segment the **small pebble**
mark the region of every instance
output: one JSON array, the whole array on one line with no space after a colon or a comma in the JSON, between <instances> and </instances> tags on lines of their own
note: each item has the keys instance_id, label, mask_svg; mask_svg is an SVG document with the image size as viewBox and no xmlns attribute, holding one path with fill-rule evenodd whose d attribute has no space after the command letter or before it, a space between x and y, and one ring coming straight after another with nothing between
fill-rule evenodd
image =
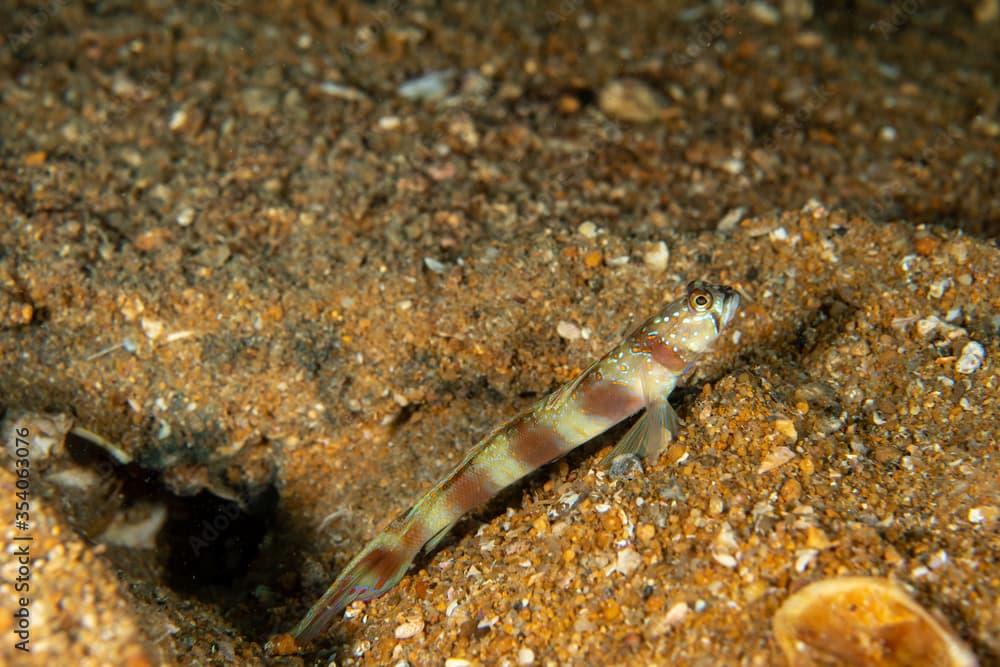
<instances>
[{"instance_id":1,"label":"small pebble","mask_svg":"<svg viewBox=\"0 0 1000 667\"><path fill-rule=\"evenodd\" d=\"M795 457L795 453L787 447L782 446L774 449L767 455L758 468L757 473L762 474L779 467L783 465Z\"/></svg>"},{"instance_id":2,"label":"small pebble","mask_svg":"<svg viewBox=\"0 0 1000 667\"><path fill-rule=\"evenodd\" d=\"M931 315L931 316L918 320L916 327L916 331L921 338L927 338L939 328L942 323L938 317Z\"/></svg>"},{"instance_id":3,"label":"small pebble","mask_svg":"<svg viewBox=\"0 0 1000 667\"><path fill-rule=\"evenodd\" d=\"M398 87L397 92L401 97L415 101L434 101L446 97L455 74L453 70L437 70L405 82Z\"/></svg>"},{"instance_id":4,"label":"small pebble","mask_svg":"<svg viewBox=\"0 0 1000 667\"><path fill-rule=\"evenodd\" d=\"M774 428L790 442L793 443L798 439L798 434L793 421L787 418L779 418L774 420L773 424Z\"/></svg>"},{"instance_id":5,"label":"small pebble","mask_svg":"<svg viewBox=\"0 0 1000 667\"><path fill-rule=\"evenodd\" d=\"M430 257L424 257L424 263L426 268L434 273L441 274L446 270L446 266L442 263Z\"/></svg>"},{"instance_id":6,"label":"small pebble","mask_svg":"<svg viewBox=\"0 0 1000 667\"><path fill-rule=\"evenodd\" d=\"M171 116L168 122L168 128L172 131L176 131L183 128L187 121L187 109L182 108L174 111Z\"/></svg>"},{"instance_id":7,"label":"small pebble","mask_svg":"<svg viewBox=\"0 0 1000 667\"><path fill-rule=\"evenodd\" d=\"M649 524L640 524L637 528L636 535L641 542L649 542L655 535L655 529L653 525ZM972 510L970 510L970 517L972 513Z\"/></svg>"},{"instance_id":8,"label":"small pebble","mask_svg":"<svg viewBox=\"0 0 1000 667\"><path fill-rule=\"evenodd\" d=\"M378 128L385 131L392 131L397 129L401 126L402 122L398 116L391 115L379 118L378 123Z\"/></svg>"},{"instance_id":9,"label":"small pebble","mask_svg":"<svg viewBox=\"0 0 1000 667\"><path fill-rule=\"evenodd\" d=\"M970 341L963 347L959 358L956 362L955 367L956 372L963 374L971 374L977 371L981 366L985 358L985 349L981 343L974 341Z\"/></svg>"},{"instance_id":10,"label":"small pebble","mask_svg":"<svg viewBox=\"0 0 1000 667\"><path fill-rule=\"evenodd\" d=\"M368 98L363 92L356 88L329 81L324 81L319 86L320 92L336 99L340 99L348 101L361 101Z\"/></svg>"},{"instance_id":11,"label":"small pebble","mask_svg":"<svg viewBox=\"0 0 1000 667\"><path fill-rule=\"evenodd\" d=\"M795 571L799 573L803 573L815 559L819 552L815 549L804 549L797 552L797 557L795 565Z\"/></svg>"},{"instance_id":12,"label":"small pebble","mask_svg":"<svg viewBox=\"0 0 1000 667\"><path fill-rule=\"evenodd\" d=\"M778 10L766 3L758 1L759 2L752 2L749 6L749 14L754 20L763 25L769 26L773 26L778 24L780 20L780 14Z\"/></svg>"},{"instance_id":13,"label":"small pebble","mask_svg":"<svg viewBox=\"0 0 1000 667\"><path fill-rule=\"evenodd\" d=\"M735 158L730 158L723 161L720 166L722 170L732 175L739 175L744 171L745 165L743 160Z\"/></svg>"},{"instance_id":14,"label":"small pebble","mask_svg":"<svg viewBox=\"0 0 1000 667\"><path fill-rule=\"evenodd\" d=\"M657 119L661 114L664 108L664 104L659 94L643 82L633 79L622 79L609 82L601 91L599 97L599 104L601 111L610 117L620 120L632 122L647 122Z\"/></svg>"},{"instance_id":15,"label":"small pebble","mask_svg":"<svg viewBox=\"0 0 1000 667\"><path fill-rule=\"evenodd\" d=\"M395 638L399 640L405 640L413 637L422 631L424 627L424 620L414 620L405 622L396 627L394 633Z\"/></svg>"},{"instance_id":16,"label":"small pebble","mask_svg":"<svg viewBox=\"0 0 1000 667\"><path fill-rule=\"evenodd\" d=\"M665 271L667 267L669 259L669 250L665 242L659 241L648 244L645 249L643 255L643 260L646 266L653 272L658 273Z\"/></svg>"},{"instance_id":17,"label":"small pebble","mask_svg":"<svg viewBox=\"0 0 1000 667\"><path fill-rule=\"evenodd\" d=\"M195 216L194 208L186 207L177 214L176 221L179 226L184 227L188 227L193 223Z\"/></svg>"},{"instance_id":18,"label":"small pebble","mask_svg":"<svg viewBox=\"0 0 1000 667\"><path fill-rule=\"evenodd\" d=\"M582 332L579 326L569 321L560 321L557 326L557 333L561 338L572 341L580 339L582 336Z\"/></svg>"},{"instance_id":19,"label":"small pebble","mask_svg":"<svg viewBox=\"0 0 1000 667\"><path fill-rule=\"evenodd\" d=\"M933 570L938 569L948 563L948 557L947 552L943 550L939 550L933 554L928 562L928 567Z\"/></svg>"},{"instance_id":20,"label":"small pebble","mask_svg":"<svg viewBox=\"0 0 1000 667\"><path fill-rule=\"evenodd\" d=\"M738 565L736 558L731 555L723 553L713 553L712 556L715 561L726 568L733 569Z\"/></svg>"},{"instance_id":21,"label":"small pebble","mask_svg":"<svg viewBox=\"0 0 1000 667\"><path fill-rule=\"evenodd\" d=\"M584 237L588 239L594 239L597 235L597 225L591 221L585 221L579 225L578 232Z\"/></svg>"},{"instance_id":22,"label":"small pebble","mask_svg":"<svg viewBox=\"0 0 1000 667\"><path fill-rule=\"evenodd\" d=\"M931 298L938 299L942 297L951 283L950 279L944 279L932 282L928 289L928 294Z\"/></svg>"},{"instance_id":23,"label":"small pebble","mask_svg":"<svg viewBox=\"0 0 1000 667\"><path fill-rule=\"evenodd\" d=\"M746 212L746 208L742 207L738 207L730 210L717 222L716 227L717 231L724 232L729 232L736 228Z\"/></svg>"},{"instance_id":24,"label":"small pebble","mask_svg":"<svg viewBox=\"0 0 1000 667\"><path fill-rule=\"evenodd\" d=\"M993 505L984 505L970 508L968 514L968 521L975 524L988 523L994 523L1000 516L1000 507Z\"/></svg>"},{"instance_id":25,"label":"small pebble","mask_svg":"<svg viewBox=\"0 0 1000 667\"><path fill-rule=\"evenodd\" d=\"M622 574L628 576L635 572L642 563L642 558L632 547L627 547L617 552L617 560L615 569Z\"/></svg>"},{"instance_id":26,"label":"small pebble","mask_svg":"<svg viewBox=\"0 0 1000 667\"><path fill-rule=\"evenodd\" d=\"M151 340L156 340L163 334L164 326L161 321L145 317L141 319L141 326L146 336Z\"/></svg>"},{"instance_id":27,"label":"small pebble","mask_svg":"<svg viewBox=\"0 0 1000 667\"><path fill-rule=\"evenodd\" d=\"M784 227L779 227L769 232L768 237L773 242L783 242L789 240L789 235L787 231Z\"/></svg>"},{"instance_id":28,"label":"small pebble","mask_svg":"<svg viewBox=\"0 0 1000 667\"><path fill-rule=\"evenodd\" d=\"M528 666L533 665L535 661L535 653L529 648L522 647L518 651L518 665Z\"/></svg>"}]
</instances>

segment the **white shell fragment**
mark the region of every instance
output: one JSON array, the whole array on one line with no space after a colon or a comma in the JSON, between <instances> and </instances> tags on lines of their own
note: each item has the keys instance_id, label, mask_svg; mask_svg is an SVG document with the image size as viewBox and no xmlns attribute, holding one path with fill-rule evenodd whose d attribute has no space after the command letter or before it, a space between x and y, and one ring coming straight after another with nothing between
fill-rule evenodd
<instances>
[{"instance_id":1,"label":"white shell fragment","mask_svg":"<svg viewBox=\"0 0 1000 667\"><path fill-rule=\"evenodd\" d=\"M615 569L622 574L628 576L635 572L638 567L642 564L642 558L632 547L627 547L617 552L617 560Z\"/></svg>"},{"instance_id":2,"label":"white shell fragment","mask_svg":"<svg viewBox=\"0 0 1000 667\"><path fill-rule=\"evenodd\" d=\"M669 259L669 250L665 242L659 241L648 244L645 248L643 254L643 260L648 269L654 272L659 273L665 271L668 265Z\"/></svg>"},{"instance_id":3,"label":"white shell fragment","mask_svg":"<svg viewBox=\"0 0 1000 667\"><path fill-rule=\"evenodd\" d=\"M783 465L795 457L795 453L787 447L781 446L771 450L761 463L757 471L759 475L777 468Z\"/></svg>"},{"instance_id":4,"label":"white shell fragment","mask_svg":"<svg viewBox=\"0 0 1000 667\"><path fill-rule=\"evenodd\" d=\"M420 633L424 627L424 622L421 618L417 620L406 621L395 628L394 635L397 640L402 640L409 639Z\"/></svg>"},{"instance_id":5,"label":"white shell fragment","mask_svg":"<svg viewBox=\"0 0 1000 667\"><path fill-rule=\"evenodd\" d=\"M0 423L0 436L11 460L31 457L32 466L44 462L62 451L67 433L74 427L72 418L63 414L47 414L11 409ZM23 456L18 452L26 448L29 455Z\"/></svg>"},{"instance_id":6,"label":"white shell fragment","mask_svg":"<svg viewBox=\"0 0 1000 667\"><path fill-rule=\"evenodd\" d=\"M959 357L955 364L955 369L957 373L964 374L972 374L980 368L985 358L985 349L981 343L974 341L970 341L963 346Z\"/></svg>"},{"instance_id":7,"label":"white shell fragment","mask_svg":"<svg viewBox=\"0 0 1000 667\"><path fill-rule=\"evenodd\" d=\"M599 107L604 114L614 119L632 122L648 122L659 118L664 108L664 104L660 94L644 83L635 79L621 79L608 82L600 92L598 99Z\"/></svg>"},{"instance_id":8,"label":"white shell fragment","mask_svg":"<svg viewBox=\"0 0 1000 667\"><path fill-rule=\"evenodd\" d=\"M558 323L556 331L561 338L572 341L575 340L579 340L582 336L582 332L580 327L574 323L563 320Z\"/></svg>"},{"instance_id":9,"label":"white shell fragment","mask_svg":"<svg viewBox=\"0 0 1000 667\"><path fill-rule=\"evenodd\" d=\"M426 268L434 273L440 274L444 273L446 269L446 265L435 259L430 257L424 257L424 264Z\"/></svg>"},{"instance_id":10,"label":"white shell fragment","mask_svg":"<svg viewBox=\"0 0 1000 667\"><path fill-rule=\"evenodd\" d=\"M978 664L974 656L949 628L937 620L890 580L876 577L841 577L815 582L798 591L785 601L773 618L774 634L786 657L787 664L802 667L834 665L878 665L882 667L973 667Z\"/></svg>"},{"instance_id":11,"label":"white shell fragment","mask_svg":"<svg viewBox=\"0 0 1000 667\"><path fill-rule=\"evenodd\" d=\"M407 81L398 87L397 92L401 97L416 101L433 101L441 99L447 95L451 84L456 74L453 70L436 70Z\"/></svg>"}]
</instances>

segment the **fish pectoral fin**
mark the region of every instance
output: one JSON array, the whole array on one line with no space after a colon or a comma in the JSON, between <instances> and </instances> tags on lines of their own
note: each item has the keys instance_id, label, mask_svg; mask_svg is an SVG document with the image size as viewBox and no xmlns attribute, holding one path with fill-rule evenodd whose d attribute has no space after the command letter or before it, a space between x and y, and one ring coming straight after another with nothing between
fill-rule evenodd
<instances>
[{"instance_id":1,"label":"fish pectoral fin","mask_svg":"<svg viewBox=\"0 0 1000 667\"><path fill-rule=\"evenodd\" d=\"M647 410L632 426L621 440L601 463L607 467L616 459L623 456L629 456L639 459L648 458L654 462L666 446L679 432L680 420L676 413L665 398L658 398L648 406Z\"/></svg>"},{"instance_id":2,"label":"fish pectoral fin","mask_svg":"<svg viewBox=\"0 0 1000 667\"><path fill-rule=\"evenodd\" d=\"M668 402L664 399L663 403L664 421L664 425L671 435L671 439L675 438L678 436L680 429L680 419L676 412Z\"/></svg>"},{"instance_id":3,"label":"fish pectoral fin","mask_svg":"<svg viewBox=\"0 0 1000 667\"><path fill-rule=\"evenodd\" d=\"M648 412L642 415L630 428L609 454L602 460L602 466L607 467L611 465L615 459L625 456L641 459L646 455L646 449L648 440L649 426Z\"/></svg>"},{"instance_id":4,"label":"fish pectoral fin","mask_svg":"<svg viewBox=\"0 0 1000 667\"><path fill-rule=\"evenodd\" d=\"M679 432L680 426L680 421L677 414L665 397L655 401L647 410L650 422L646 456L651 461L655 461Z\"/></svg>"}]
</instances>

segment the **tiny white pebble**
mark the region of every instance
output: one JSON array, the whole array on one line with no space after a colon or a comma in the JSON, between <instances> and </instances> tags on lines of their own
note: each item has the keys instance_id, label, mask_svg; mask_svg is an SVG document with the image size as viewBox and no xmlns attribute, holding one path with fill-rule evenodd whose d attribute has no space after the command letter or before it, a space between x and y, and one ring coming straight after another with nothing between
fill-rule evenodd
<instances>
[{"instance_id":1,"label":"tiny white pebble","mask_svg":"<svg viewBox=\"0 0 1000 667\"><path fill-rule=\"evenodd\" d=\"M980 368L985 358L985 349L981 343L974 341L970 341L962 348L960 356L955 365L956 372L967 375L975 372Z\"/></svg>"},{"instance_id":2,"label":"tiny white pebble","mask_svg":"<svg viewBox=\"0 0 1000 667\"><path fill-rule=\"evenodd\" d=\"M945 278L931 283L928 289L928 294L930 298L938 299L941 298L951 283L950 279Z\"/></svg>"},{"instance_id":3,"label":"tiny white pebble","mask_svg":"<svg viewBox=\"0 0 1000 667\"><path fill-rule=\"evenodd\" d=\"M732 569L736 567L738 563L735 557L731 555L723 553L713 553L712 555L713 559L721 565L728 568Z\"/></svg>"},{"instance_id":4,"label":"tiny white pebble","mask_svg":"<svg viewBox=\"0 0 1000 667\"><path fill-rule=\"evenodd\" d=\"M366 640L363 640L354 645L353 652L354 657L362 657L370 650L371 646L370 642Z\"/></svg>"},{"instance_id":5,"label":"tiny white pebble","mask_svg":"<svg viewBox=\"0 0 1000 667\"><path fill-rule=\"evenodd\" d=\"M880 129L879 134L879 139L884 142L889 143L895 140L897 136L897 132L895 128L891 126L885 126Z\"/></svg>"},{"instance_id":6,"label":"tiny white pebble","mask_svg":"<svg viewBox=\"0 0 1000 667\"><path fill-rule=\"evenodd\" d=\"M442 274L446 269L445 265L439 261L430 257L425 257L424 262L425 266L431 271L438 274Z\"/></svg>"},{"instance_id":7,"label":"tiny white pebble","mask_svg":"<svg viewBox=\"0 0 1000 667\"><path fill-rule=\"evenodd\" d=\"M176 221L179 226L184 227L190 226L193 222L195 217L195 213L194 209L190 207L186 207L179 212L176 218Z\"/></svg>"},{"instance_id":8,"label":"tiny white pebble","mask_svg":"<svg viewBox=\"0 0 1000 667\"><path fill-rule=\"evenodd\" d=\"M141 319L141 326L146 336L151 340L156 340L163 334L164 326L161 321L145 317Z\"/></svg>"},{"instance_id":9,"label":"tiny white pebble","mask_svg":"<svg viewBox=\"0 0 1000 667\"><path fill-rule=\"evenodd\" d=\"M591 221L585 221L578 226L578 232L584 237L591 240L597 236L597 225Z\"/></svg>"},{"instance_id":10,"label":"tiny white pebble","mask_svg":"<svg viewBox=\"0 0 1000 667\"><path fill-rule=\"evenodd\" d=\"M445 662L445 667L470 667L472 663L468 660L459 658L448 658Z\"/></svg>"},{"instance_id":11,"label":"tiny white pebble","mask_svg":"<svg viewBox=\"0 0 1000 667\"><path fill-rule=\"evenodd\" d=\"M560 321L557 325L557 334L562 338L571 341L580 339L582 337L582 333L580 327L572 322L564 321Z\"/></svg>"},{"instance_id":12,"label":"tiny white pebble","mask_svg":"<svg viewBox=\"0 0 1000 667\"><path fill-rule=\"evenodd\" d=\"M770 451L758 468L757 473L762 474L779 467L783 465L795 457L795 453L787 447L781 446Z\"/></svg>"},{"instance_id":13,"label":"tiny white pebble","mask_svg":"<svg viewBox=\"0 0 1000 667\"><path fill-rule=\"evenodd\" d=\"M779 227L769 232L769 239L773 242L780 241L784 241L788 240L788 234L787 230L783 227Z\"/></svg>"},{"instance_id":14,"label":"tiny white pebble","mask_svg":"<svg viewBox=\"0 0 1000 667\"><path fill-rule=\"evenodd\" d=\"M717 223L716 226L717 231L724 232L733 231L740 222L746 212L744 206L729 210Z\"/></svg>"},{"instance_id":15,"label":"tiny white pebble","mask_svg":"<svg viewBox=\"0 0 1000 667\"><path fill-rule=\"evenodd\" d=\"M946 551L940 550L931 557L928 563L929 568L933 570L944 566L948 561L948 556Z\"/></svg>"},{"instance_id":16,"label":"tiny white pebble","mask_svg":"<svg viewBox=\"0 0 1000 667\"><path fill-rule=\"evenodd\" d=\"M968 514L968 520L972 523L977 524L990 522L994 521L1000 517L1000 508L994 505L984 505L970 508Z\"/></svg>"},{"instance_id":17,"label":"tiny white pebble","mask_svg":"<svg viewBox=\"0 0 1000 667\"><path fill-rule=\"evenodd\" d=\"M819 552L817 549L803 549L798 552L795 567L796 572L803 573L815 559Z\"/></svg>"},{"instance_id":18,"label":"tiny white pebble","mask_svg":"<svg viewBox=\"0 0 1000 667\"><path fill-rule=\"evenodd\" d=\"M424 626L423 620L417 620L404 622L395 628L394 635L396 639L401 640L412 638L423 630Z\"/></svg>"},{"instance_id":19,"label":"tiny white pebble","mask_svg":"<svg viewBox=\"0 0 1000 667\"><path fill-rule=\"evenodd\" d=\"M386 116L378 119L378 127L382 130L390 131L398 129L401 125L401 119L397 116Z\"/></svg>"},{"instance_id":20,"label":"tiny white pebble","mask_svg":"<svg viewBox=\"0 0 1000 667\"><path fill-rule=\"evenodd\" d=\"M664 620L669 625L673 625L681 622L690 610L690 609L686 602L682 601L673 605L667 613Z\"/></svg>"},{"instance_id":21,"label":"tiny white pebble","mask_svg":"<svg viewBox=\"0 0 1000 667\"><path fill-rule=\"evenodd\" d=\"M518 664L520 665L529 666L534 664L535 660L535 653L529 648L522 648L518 650Z\"/></svg>"},{"instance_id":22,"label":"tiny white pebble","mask_svg":"<svg viewBox=\"0 0 1000 667\"><path fill-rule=\"evenodd\" d=\"M932 333L938 329L942 323L938 317L932 315L917 321L916 330L919 336L923 338L929 337Z\"/></svg>"},{"instance_id":23,"label":"tiny white pebble","mask_svg":"<svg viewBox=\"0 0 1000 667\"><path fill-rule=\"evenodd\" d=\"M186 109L179 109L174 111L168 122L169 129L173 131L183 128L187 121L187 113Z\"/></svg>"},{"instance_id":24,"label":"tiny white pebble","mask_svg":"<svg viewBox=\"0 0 1000 667\"><path fill-rule=\"evenodd\" d=\"M743 172L745 164L743 160L735 158L730 158L723 161L720 165L723 171L733 175L737 175Z\"/></svg>"},{"instance_id":25,"label":"tiny white pebble","mask_svg":"<svg viewBox=\"0 0 1000 667\"><path fill-rule=\"evenodd\" d=\"M770 26L777 25L780 21L781 16L779 11L765 2L758 1L750 4L749 9L749 15L760 24Z\"/></svg>"},{"instance_id":26,"label":"tiny white pebble","mask_svg":"<svg viewBox=\"0 0 1000 667\"><path fill-rule=\"evenodd\" d=\"M643 260L645 264L650 270L658 273L666 270L669 260L669 250L665 242L659 241L649 244L646 248L643 254Z\"/></svg>"},{"instance_id":27,"label":"tiny white pebble","mask_svg":"<svg viewBox=\"0 0 1000 667\"><path fill-rule=\"evenodd\" d=\"M627 547L617 552L617 562L615 568L618 572L627 576L632 574L642 563L642 558L632 547Z\"/></svg>"}]
</instances>

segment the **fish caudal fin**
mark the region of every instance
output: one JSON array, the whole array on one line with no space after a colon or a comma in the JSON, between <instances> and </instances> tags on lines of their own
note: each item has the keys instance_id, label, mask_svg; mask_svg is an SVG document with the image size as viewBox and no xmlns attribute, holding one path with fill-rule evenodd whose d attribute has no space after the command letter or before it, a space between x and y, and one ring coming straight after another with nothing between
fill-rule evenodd
<instances>
[{"instance_id":1,"label":"fish caudal fin","mask_svg":"<svg viewBox=\"0 0 1000 667\"><path fill-rule=\"evenodd\" d=\"M292 633L297 643L301 645L310 642L325 630L330 624L348 605L357 600L367 600L379 596L395 585L403 576L418 552L406 548L396 534L386 533L373 540L353 559L303 618Z\"/></svg>"}]
</instances>

